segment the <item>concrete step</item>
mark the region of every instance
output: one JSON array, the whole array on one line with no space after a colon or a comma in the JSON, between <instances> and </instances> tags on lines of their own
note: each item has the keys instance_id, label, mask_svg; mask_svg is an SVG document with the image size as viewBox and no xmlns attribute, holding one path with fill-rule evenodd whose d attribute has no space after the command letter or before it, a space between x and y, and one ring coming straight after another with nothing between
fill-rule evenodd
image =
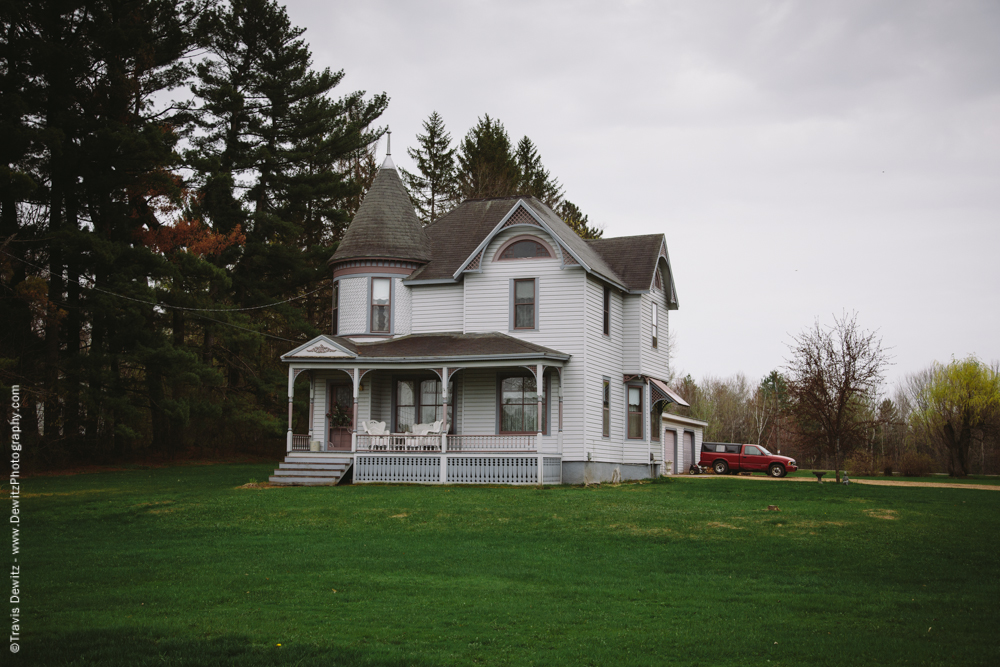
<instances>
[{"instance_id":1,"label":"concrete step","mask_svg":"<svg viewBox=\"0 0 1000 667\"><path fill-rule=\"evenodd\" d=\"M336 470L345 471L350 464L349 462L337 463L318 463L294 461L286 462L279 463L279 469L300 469L323 470Z\"/></svg>"},{"instance_id":2,"label":"concrete step","mask_svg":"<svg viewBox=\"0 0 1000 667\"><path fill-rule=\"evenodd\" d=\"M339 482L339 478L315 477L309 477L299 476L301 477L283 476L279 477L273 476L269 478L269 482L273 484L302 485L333 486Z\"/></svg>"},{"instance_id":3,"label":"concrete step","mask_svg":"<svg viewBox=\"0 0 1000 667\"><path fill-rule=\"evenodd\" d=\"M276 476L307 476L340 478L347 470L320 470L304 467L298 468L283 468L275 470L272 474Z\"/></svg>"},{"instance_id":4,"label":"concrete step","mask_svg":"<svg viewBox=\"0 0 1000 667\"><path fill-rule=\"evenodd\" d=\"M285 456L284 462L293 463L315 463L322 464L327 463L348 464L354 460L349 457L336 456L308 455L290 455Z\"/></svg>"}]
</instances>

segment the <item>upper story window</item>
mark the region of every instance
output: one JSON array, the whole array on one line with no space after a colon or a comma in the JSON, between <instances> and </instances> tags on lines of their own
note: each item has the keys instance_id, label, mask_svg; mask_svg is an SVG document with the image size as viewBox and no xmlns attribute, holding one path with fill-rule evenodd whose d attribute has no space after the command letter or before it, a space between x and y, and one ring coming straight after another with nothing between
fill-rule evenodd
<instances>
[{"instance_id":1,"label":"upper story window","mask_svg":"<svg viewBox=\"0 0 1000 667\"><path fill-rule=\"evenodd\" d=\"M493 257L493 261L554 258L555 253L552 247L544 240L532 235L522 235L513 237L500 246Z\"/></svg>"},{"instance_id":2,"label":"upper story window","mask_svg":"<svg viewBox=\"0 0 1000 667\"><path fill-rule=\"evenodd\" d=\"M371 333L390 333L391 305L391 278L372 278L371 283Z\"/></svg>"},{"instance_id":3,"label":"upper story window","mask_svg":"<svg viewBox=\"0 0 1000 667\"><path fill-rule=\"evenodd\" d=\"M652 342L652 347L657 349L658 343L658 305L655 303L651 304Z\"/></svg>"},{"instance_id":4,"label":"upper story window","mask_svg":"<svg viewBox=\"0 0 1000 667\"><path fill-rule=\"evenodd\" d=\"M512 295L512 329L537 329L537 282L535 278L513 280Z\"/></svg>"},{"instance_id":5,"label":"upper story window","mask_svg":"<svg viewBox=\"0 0 1000 667\"><path fill-rule=\"evenodd\" d=\"M546 258L551 257L549 250L539 242L528 239L525 239L514 243L506 247L500 255L500 259L504 260L513 259L535 258L539 257Z\"/></svg>"},{"instance_id":6,"label":"upper story window","mask_svg":"<svg viewBox=\"0 0 1000 667\"><path fill-rule=\"evenodd\" d=\"M610 287L604 285L603 294L603 335L610 336Z\"/></svg>"}]
</instances>

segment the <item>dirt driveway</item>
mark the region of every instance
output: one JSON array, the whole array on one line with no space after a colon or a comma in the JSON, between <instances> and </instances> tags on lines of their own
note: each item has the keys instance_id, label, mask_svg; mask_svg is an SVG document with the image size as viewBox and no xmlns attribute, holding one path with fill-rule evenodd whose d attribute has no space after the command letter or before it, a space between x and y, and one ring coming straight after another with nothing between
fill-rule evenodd
<instances>
[{"instance_id":1,"label":"dirt driveway","mask_svg":"<svg viewBox=\"0 0 1000 667\"><path fill-rule=\"evenodd\" d=\"M881 480L871 480L851 478L851 483L882 486L925 487L986 490L991 491L1000 491L1000 485L968 484L948 483ZM732 475L727 477L750 480L781 481L808 482L816 483L814 479L803 477L788 477L779 479L764 475ZM824 483L837 483L831 475L828 479L824 479Z\"/></svg>"}]
</instances>

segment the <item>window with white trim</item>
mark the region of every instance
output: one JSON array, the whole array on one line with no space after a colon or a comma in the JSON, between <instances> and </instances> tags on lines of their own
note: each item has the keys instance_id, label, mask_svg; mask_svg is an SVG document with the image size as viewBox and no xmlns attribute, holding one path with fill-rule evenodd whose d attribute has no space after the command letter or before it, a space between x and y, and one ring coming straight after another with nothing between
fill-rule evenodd
<instances>
[{"instance_id":1,"label":"window with white trim","mask_svg":"<svg viewBox=\"0 0 1000 667\"><path fill-rule=\"evenodd\" d=\"M643 390L642 386L628 385L627 390L628 430L628 438L633 439L643 439L643 412L642 408L643 404Z\"/></svg>"},{"instance_id":2,"label":"window with white trim","mask_svg":"<svg viewBox=\"0 0 1000 667\"><path fill-rule=\"evenodd\" d=\"M602 384L602 437L606 438L610 437L610 380L604 380Z\"/></svg>"},{"instance_id":3,"label":"window with white trim","mask_svg":"<svg viewBox=\"0 0 1000 667\"><path fill-rule=\"evenodd\" d=\"M610 286L605 285L603 289L603 333L606 337L610 335Z\"/></svg>"},{"instance_id":4,"label":"window with white trim","mask_svg":"<svg viewBox=\"0 0 1000 667\"><path fill-rule=\"evenodd\" d=\"M530 374L525 375L504 377L500 379L500 433L537 433L540 429L543 433L547 432L547 403L543 396L542 427L538 429L538 397L535 376Z\"/></svg>"},{"instance_id":5,"label":"window with white trim","mask_svg":"<svg viewBox=\"0 0 1000 667\"><path fill-rule=\"evenodd\" d=\"M375 333L389 333L391 322L391 278L371 278L371 325L370 332Z\"/></svg>"},{"instance_id":6,"label":"window with white trim","mask_svg":"<svg viewBox=\"0 0 1000 667\"><path fill-rule=\"evenodd\" d=\"M652 340L652 347L657 349L658 345L658 305L655 303L651 304Z\"/></svg>"},{"instance_id":7,"label":"window with white trim","mask_svg":"<svg viewBox=\"0 0 1000 667\"><path fill-rule=\"evenodd\" d=\"M512 305L513 309L512 324L512 329L537 329L537 279L517 279L513 281Z\"/></svg>"}]
</instances>

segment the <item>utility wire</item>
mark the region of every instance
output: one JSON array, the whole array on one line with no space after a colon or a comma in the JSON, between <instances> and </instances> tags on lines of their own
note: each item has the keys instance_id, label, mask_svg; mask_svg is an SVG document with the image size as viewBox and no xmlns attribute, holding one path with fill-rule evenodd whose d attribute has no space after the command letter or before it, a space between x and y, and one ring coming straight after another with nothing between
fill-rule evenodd
<instances>
[{"instance_id":1,"label":"utility wire","mask_svg":"<svg viewBox=\"0 0 1000 667\"><path fill-rule=\"evenodd\" d=\"M80 287L104 293L116 297L135 302L162 308L192 312L196 317L259 335L291 343L298 343L302 342L259 331L199 314L201 312L240 312L264 309L287 303L304 298L325 289L325 287L321 287L306 294L270 304L246 308L218 308L212 309L184 307L144 300L120 294L91 285L86 284L81 277L77 282ZM0 253L41 271L49 277L52 273L46 268L10 254L0 248Z\"/></svg>"},{"instance_id":2,"label":"utility wire","mask_svg":"<svg viewBox=\"0 0 1000 667\"><path fill-rule=\"evenodd\" d=\"M93 285L86 284L82 277L77 279L77 284L86 289L90 289L120 298L143 304L169 309L193 312L241 312L257 310L273 307L308 297L326 288L326 285L305 294L269 304L259 306L240 308L197 308L172 305L160 302L149 301L116 293ZM13 259L35 268L51 277L51 272L46 268L10 254L4 250L0 250L1 253Z\"/></svg>"}]
</instances>

